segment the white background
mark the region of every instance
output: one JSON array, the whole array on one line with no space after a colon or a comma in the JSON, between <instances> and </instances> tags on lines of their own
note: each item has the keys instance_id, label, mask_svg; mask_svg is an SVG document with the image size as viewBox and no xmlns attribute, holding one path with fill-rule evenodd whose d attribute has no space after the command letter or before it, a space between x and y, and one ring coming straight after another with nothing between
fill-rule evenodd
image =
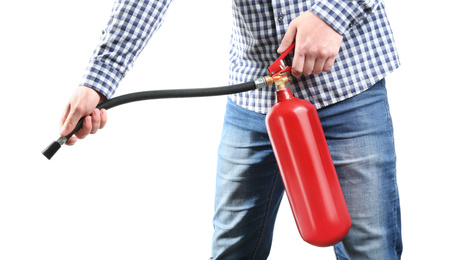
<instances>
[{"instance_id":1,"label":"white background","mask_svg":"<svg viewBox=\"0 0 450 260\"><path fill-rule=\"evenodd\" d=\"M50 162L40 152L59 135L59 120L64 106L76 87L110 13L113 0L41 1L4 1L0 6L0 113L1 117L0 198L0 260L22 259L208 259L210 255L216 156L226 97L193 99L149 101L131 104L110 110L108 126L97 134L79 142L75 147L63 147ZM447 248L450 241L449 178L449 84L448 10L443 1L434 1L432 10L425 8L423 1L402 1L386 0L402 63L401 68L387 78L388 90L395 130L398 161L398 173L403 221L404 259L450 259ZM116 95L153 89L207 87L227 84L227 65L230 28L230 1L175 1L170 9L164 25L155 35L123 82ZM280 210L270 259L334 259L332 248L316 248L300 240L286 197Z\"/></svg>"}]
</instances>

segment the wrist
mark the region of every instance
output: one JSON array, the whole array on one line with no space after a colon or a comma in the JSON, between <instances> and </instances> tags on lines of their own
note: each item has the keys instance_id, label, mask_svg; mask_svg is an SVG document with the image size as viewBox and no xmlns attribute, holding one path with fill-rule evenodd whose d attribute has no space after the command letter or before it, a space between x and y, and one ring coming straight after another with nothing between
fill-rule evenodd
<instances>
[{"instance_id":1,"label":"wrist","mask_svg":"<svg viewBox=\"0 0 450 260\"><path fill-rule=\"evenodd\" d=\"M84 94L81 95L89 100L91 104L96 106L97 104L102 102L106 100L107 98L99 91L89 86L80 85L79 88L80 88L79 92Z\"/></svg>"}]
</instances>

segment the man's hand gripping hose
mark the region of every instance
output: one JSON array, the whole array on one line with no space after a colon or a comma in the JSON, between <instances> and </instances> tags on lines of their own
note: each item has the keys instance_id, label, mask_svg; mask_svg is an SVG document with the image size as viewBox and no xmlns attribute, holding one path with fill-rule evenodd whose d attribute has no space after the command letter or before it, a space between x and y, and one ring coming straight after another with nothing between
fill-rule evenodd
<instances>
[{"instance_id":1,"label":"man's hand gripping hose","mask_svg":"<svg viewBox=\"0 0 450 260\"><path fill-rule=\"evenodd\" d=\"M276 87L282 86L289 81L288 75L291 68L287 63L291 64L286 55L294 48L295 44L292 44L268 69L270 75L249 82L228 86L207 88L185 89L159 90L147 91L132 93L116 97L102 102L97 105L97 109L109 109L121 105L132 102L155 99L178 98L198 97L217 96L243 92L265 87L275 83ZM82 128L84 118L81 118L71 133L65 136L60 137L41 152L49 161L54 155L68 139Z\"/></svg>"}]
</instances>

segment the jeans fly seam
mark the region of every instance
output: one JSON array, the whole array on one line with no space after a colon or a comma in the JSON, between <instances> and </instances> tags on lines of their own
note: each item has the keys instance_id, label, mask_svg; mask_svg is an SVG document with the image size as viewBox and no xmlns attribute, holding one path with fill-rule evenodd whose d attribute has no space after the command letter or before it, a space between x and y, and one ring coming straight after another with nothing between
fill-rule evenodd
<instances>
[{"instance_id":1,"label":"jeans fly seam","mask_svg":"<svg viewBox=\"0 0 450 260\"><path fill-rule=\"evenodd\" d=\"M255 260L256 255L262 241L263 235L268 217L269 217L270 208L272 200L274 190L278 175L278 170L276 170L276 175L275 173L271 189L269 196L267 205L265 211L265 215L261 230L259 234L258 241L252 255L251 259L254 260Z\"/></svg>"}]
</instances>

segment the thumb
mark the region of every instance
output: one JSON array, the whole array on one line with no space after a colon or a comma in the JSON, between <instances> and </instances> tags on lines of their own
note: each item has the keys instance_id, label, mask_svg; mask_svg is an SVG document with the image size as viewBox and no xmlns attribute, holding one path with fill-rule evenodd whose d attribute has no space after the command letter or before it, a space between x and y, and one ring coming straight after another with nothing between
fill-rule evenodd
<instances>
[{"instance_id":1,"label":"thumb","mask_svg":"<svg viewBox=\"0 0 450 260\"><path fill-rule=\"evenodd\" d=\"M77 124L81 117L81 115L78 111L77 109L72 109L72 107L70 103L69 103L63 116L61 120L61 127L60 132L61 136L66 136L70 134L73 130Z\"/></svg>"},{"instance_id":2,"label":"thumb","mask_svg":"<svg viewBox=\"0 0 450 260\"><path fill-rule=\"evenodd\" d=\"M292 23L288 28L277 51L280 55L281 54L287 50L291 45L294 41L296 36L296 30L295 26L292 26Z\"/></svg>"}]
</instances>

